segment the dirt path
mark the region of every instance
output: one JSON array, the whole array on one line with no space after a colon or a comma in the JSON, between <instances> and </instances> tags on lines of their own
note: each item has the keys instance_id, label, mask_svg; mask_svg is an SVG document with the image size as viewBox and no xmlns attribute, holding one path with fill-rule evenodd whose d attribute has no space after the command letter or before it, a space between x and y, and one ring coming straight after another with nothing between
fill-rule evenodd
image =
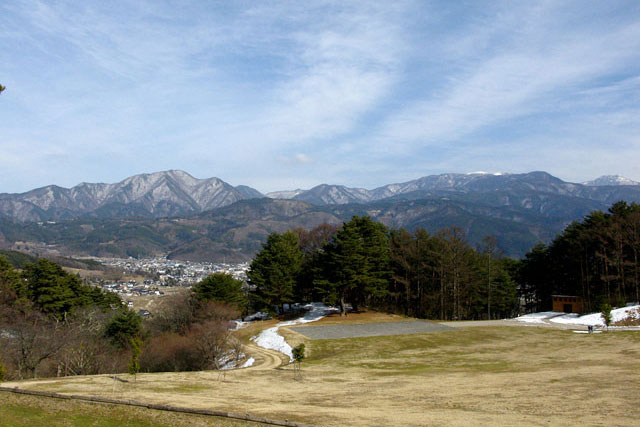
<instances>
[{"instance_id":1,"label":"dirt path","mask_svg":"<svg viewBox=\"0 0 640 427\"><path fill-rule=\"evenodd\" d=\"M288 357L285 355L274 350L267 349L260 347L252 342L245 345L246 354L253 357L257 360L252 366L246 369L263 370L275 369L288 362Z\"/></svg>"}]
</instances>

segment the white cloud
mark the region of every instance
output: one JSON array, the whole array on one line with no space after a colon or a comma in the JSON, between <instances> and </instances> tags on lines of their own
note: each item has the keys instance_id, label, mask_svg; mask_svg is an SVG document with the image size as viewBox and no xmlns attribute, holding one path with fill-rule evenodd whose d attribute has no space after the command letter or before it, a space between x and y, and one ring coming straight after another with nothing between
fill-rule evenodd
<instances>
[{"instance_id":1,"label":"white cloud","mask_svg":"<svg viewBox=\"0 0 640 427\"><path fill-rule=\"evenodd\" d=\"M312 162L312 161L311 157L307 156L308 155L301 153L299 153L295 155L294 158L297 163L303 164L307 164Z\"/></svg>"},{"instance_id":2,"label":"white cloud","mask_svg":"<svg viewBox=\"0 0 640 427\"><path fill-rule=\"evenodd\" d=\"M482 129L520 117L562 109L562 97L571 98L580 86L609 73L616 72L623 68L625 63L636 58L640 45L640 27L636 23L611 29L607 33L594 36L589 34L589 28L574 28L575 32L545 33L549 17L554 15L552 9L541 15L539 8L535 8L530 16L525 15L516 21L527 24L516 33L503 33L504 41L493 44L490 55L483 55L473 62L463 71L450 76L448 85L438 93L427 96L427 100L419 100L389 116L380 130L379 139L384 140L390 139L417 146L444 144L459 140ZM473 49L472 45L462 42L466 49ZM463 37L466 41L469 36L466 32ZM475 57L470 52L467 57Z\"/></svg>"},{"instance_id":3,"label":"white cloud","mask_svg":"<svg viewBox=\"0 0 640 427\"><path fill-rule=\"evenodd\" d=\"M180 168L200 177L217 176L237 184L248 183L265 191L330 182L367 187L448 171L550 169L563 164L569 177L587 169L570 161L576 150L600 155L605 144L616 148L606 159L618 159L619 172L640 181L632 166L638 163L638 108L640 101L640 9L632 3L534 2L397 2L279 1L247 4L228 2L212 3L126 0L104 3L62 1L0 4L0 13L8 18L0 33L0 73L8 91L0 96L0 116L3 122L0 150L8 152L27 146L26 152L0 157L0 168L17 177L1 191L23 190L53 182L71 185L81 181L115 181L142 171ZM553 158L543 158L539 153L552 153Z\"/></svg>"}]
</instances>

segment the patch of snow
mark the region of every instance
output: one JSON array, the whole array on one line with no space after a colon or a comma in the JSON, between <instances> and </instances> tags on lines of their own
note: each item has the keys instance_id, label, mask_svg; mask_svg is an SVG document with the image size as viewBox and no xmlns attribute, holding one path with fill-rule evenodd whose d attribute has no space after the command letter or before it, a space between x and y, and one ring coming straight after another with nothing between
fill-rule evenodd
<instances>
[{"instance_id":1,"label":"patch of snow","mask_svg":"<svg viewBox=\"0 0 640 427\"><path fill-rule=\"evenodd\" d=\"M250 367L254 364L255 360L253 357L249 357L251 358L247 359L241 367L241 368L245 368Z\"/></svg>"},{"instance_id":2,"label":"patch of snow","mask_svg":"<svg viewBox=\"0 0 640 427\"><path fill-rule=\"evenodd\" d=\"M550 321L554 323L567 324L581 324L577 322L577 321L580 317L578 313L571 313L569 314L561 315L550 319Z\"/></svg>"},{"instance_id":3,"label":"patch of snow","mask_svg":"<svg viewBox=\"0 0 640 427\"><path fill-rule=\"evenodd\" d=\"M236 319L236 320L231 321L236 323L234 327L229 330L231 331L236 331L245 327L249 324L249 322L245 322L240 319Z\"/></svg>"},{"instance_id":4,"label":"patch of snow","mask_svg":"<svg viewBox=\"0 0 640 427\"><path fill-rule=\"evenodd\" d=\"M282 336L277 333L280 325L274 327L266 329L259 334L255 339L255 343L261 347L278 351L286 355L288 355L291 360L293 360L292 347L286 342Z\"/></svg>"},{"instance_id":5,"label":"patch of snow","mask_svg":"<svg viewBox=\"0 0 640 427\"><path fill-rule=\"evenodd\" d=\"M257 320L267 320L271 317L270 316L267 312L258 312L254 313L244 318L244 321L247 322Z\"/></svg>"},{"instance_id":6,"label":"patch of snow","mask_svg":"<svg viewBox=\"0 0 640 427\"><path fill-rule=\"evenodd\" d=\"M518 321L532 323L545 323L549 321L553 323L575 325L591 326L604 327L604 322L601 313L593 313L581 316L576 313L565 314L558 312L539 312L525 315L515 318ZM640 309L640 305L634 305L611 310L612 324L626 319L634 314L636 310Z\"/></svg>"},{"instance_id":7,"label":"patch of snow","mask_svg":"<svg viewBox=\"0 0 640 427\"><path fill-rule=\"evenodd\" d=\"M632 312L635 312L640 306L640 305L631 306L615 309L611 311L611 324L624 320L632 315ZM578 317L575 322L577 324L598 326L603 327L604 323L601 313L594 313L579 317Z\"/></svg>"},{"instance_id":8,"label":"patch of snow","mask_svg":"<svg viewBox=\"0 0 640 427\"><path fill-rule=\"evenodd\" d=\"M244 352L236 355L234 351L226 353L222 357L219 362L221 365L220 370L229 370L236 369L238 361L245 357Z\"/></svg>"},{"instance_id":9,"label":"patch of snow","mask_svg":"<svg viewBox=\"0 0 640 427\"><path fill-rule=\"evenodd\" d=\"M274 326L263 331L256 337L251 338L255 343L261 347L278 351L288 356L292 362L293 360L292 347L288 344L282 336L277 333L278 329L283 326L289 326L317 321L329 313L339 311L334 307L329 307L322 303L312 303L304 307L310 309L301 317L294 320L281 322Z\"/></svg>"},{"instance_id":10,"label":"patch of snow","mask_svg":"<svg viewBox=\"0 0 640 427\"><path fill-rule=\"evenodd\" d=\"M562 316L563 313L557 312L550 311L546 312L542 312L532 313L517 317L514 319L521 322L532 323L545 323L545 319L550 319L558 316Z\"/></svg>"}]
</instances>

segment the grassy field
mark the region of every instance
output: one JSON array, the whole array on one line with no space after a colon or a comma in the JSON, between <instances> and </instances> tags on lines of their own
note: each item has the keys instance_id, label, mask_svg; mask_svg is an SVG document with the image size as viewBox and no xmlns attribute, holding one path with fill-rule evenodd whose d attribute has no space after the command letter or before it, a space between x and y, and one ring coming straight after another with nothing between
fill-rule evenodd
<instances>
[{"instance_id":1,"label":"grassy field","mask_svg":"<svg viewBox=\"0 0 640 427\"><path fill-rule=\"evenodd\" d=\"M140 374L135 382L114 384L107 376L77 377L6 384L32 389L120 398L245 413L277 419L287 419L326 426L361 425L465 425L637 425L640 413L637 397L640 391L640 334L636 332L616 332L593 335L576 334L571 331L522 326L462 327L452 331L426 334L311 341L305 340L308 358L303 363L303 381L294 381L292 369L287 366L276 369L251 368L228 372L223 377L213 372ZM390 321L382 315L368 316L326 319L320 322L347 322ZM281 333L294 344L305 338L282 327ZM258 332L259 325L240 332L243 340ZM262 322L262 328L272 325L276 321Z\"/></svg>"},{"instance_id":2,"label":"grassy field","mask_svg":"<svg viewBox=\"0 0 640 427\"><path fill-rule=\"evenodd\" d=\"M237 427L255 426L259 424L209 417L156 411L143 408L96 404L65 400L0 392L0 426L25 426L34 427L73 426L83 427L88 425L104 427L133 426L146 426L150 427L163 426L204 426Z\"/></svg>"}]
</instances>

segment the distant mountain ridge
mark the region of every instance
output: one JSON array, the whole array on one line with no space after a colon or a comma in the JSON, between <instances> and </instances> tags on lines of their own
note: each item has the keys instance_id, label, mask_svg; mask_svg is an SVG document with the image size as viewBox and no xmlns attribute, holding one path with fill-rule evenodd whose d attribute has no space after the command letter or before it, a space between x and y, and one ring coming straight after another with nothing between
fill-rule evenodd
<instances>
[{"instance_id":1,"label":"distant mountain ridge","mask_svg":"<svg viewBox=\"0 0 640 427\"><path fill-rule=\"evenodd\" d=\"M69 189L51 185L20 194L0 194L0 214L19 221L38 221L71 219L85 216L106 218L135 216L152 217L161 217L186 215L226 206L243 199L263 197L261 193L254 189L246 186L234 187L218 178L198 179L183 171L171 170L156 173L135 175L115 184L91 183L82 183Z\"/></svg>"},{"instance_id":2,"label":"distant mountain ridge","mask_svg":"<svg viewBox=\"0 0 640 427\"><path fill-rule=\"evenodd\" d=\"M499 173L493 174L479 172L475 173L457 174L452 173L428 176L407 182L387 185L370 190L346 187L342 185L319 185L309 190L297 190L290 198L318 205L328 205L358 203L369 203L391 198L415 199L445 197L451 194L485 194L499 192L511 193L516 196L530 192L578 197L605 203L613 203L619 200L637 201L640 193L631 180L616 176L614 181L608 179L612 177L602 177L590 182L597 182L589 185L565 182L545 172L536 171L522 174Z\"/></svg>"},{"instance_id":3,"label":"distant mountain ridge","mask_svg":"<svg viewBox=\"0 0 640 427\"><path fill-rule=\"evenodd\" d=\"M371 190L336 185L322 184L307 190L277 191L265 195L250 187L242 185L234 187L218 178L198 179L179 169L153 173L136 175L114 184L83 183L69 189L51 185L19 194L0 194L0 216L23 222L61 220L86 217L109 218L144 217L155 218L191 215L230 205L238 201L265 197L302 201L321 206L371 203L386 200L413 200L454 197L459 200L465 195L472 199L485 195L489 200L501 194L500 200L495 200L495 206L507 206L519 203L524 207L535 204L527 197L530 193L573 197L611 204L619 200L640 201L640 185L634 181L616 175L606 176L581 184L565 182L545 172L532 172L521 174L498 173L492 174L481 172L462 174L451 173L427 176L402 183L389 184Z\"/></svg>"},{"instance_id":4,"label":"distant mountain ridge","mask_svg":"<svg viewBox=\"0 0 640 427\"><path fill-rule=\"evenodd\" d=\"M593 180L584 182L583 185L592 186L600 186L623 185L640 185L640 183L619 175L605 175Z\"/></svg>"},{"instance_id":5,"label":"distant mountain ridge","mask_svg":"<svg viewBox=\"0 0 640 427\"><path fill-rule=\"evenodd\" d=\"M115 184L81 184L70 189L50 185L24 194L0 194L0 247L22 251L28 245L36 254L42 251L58 251L60 255L131 256L158 255L190 260L248 260L255 254L270 232L282 232L295 227L310 228L323 223L340 224L355 215L366 215L390 227L411 230L423 228L431 232L454 226L463 229L472 245L480 244L487 234L498 236L500 249L509 256L521 256L538 242L547 242L571 222L582 218L594 210L605 210L617 201L640 202L640 185L587 185L565 182L545 172L533 172L522 174L493 174L481 173L432 175L403 183L391 184L370 190L325 184L310 189L271 193L267 197L247 186L234 187L217 178L197 179L180 170L133 176Z\"/></svg>"}]
</instances>

